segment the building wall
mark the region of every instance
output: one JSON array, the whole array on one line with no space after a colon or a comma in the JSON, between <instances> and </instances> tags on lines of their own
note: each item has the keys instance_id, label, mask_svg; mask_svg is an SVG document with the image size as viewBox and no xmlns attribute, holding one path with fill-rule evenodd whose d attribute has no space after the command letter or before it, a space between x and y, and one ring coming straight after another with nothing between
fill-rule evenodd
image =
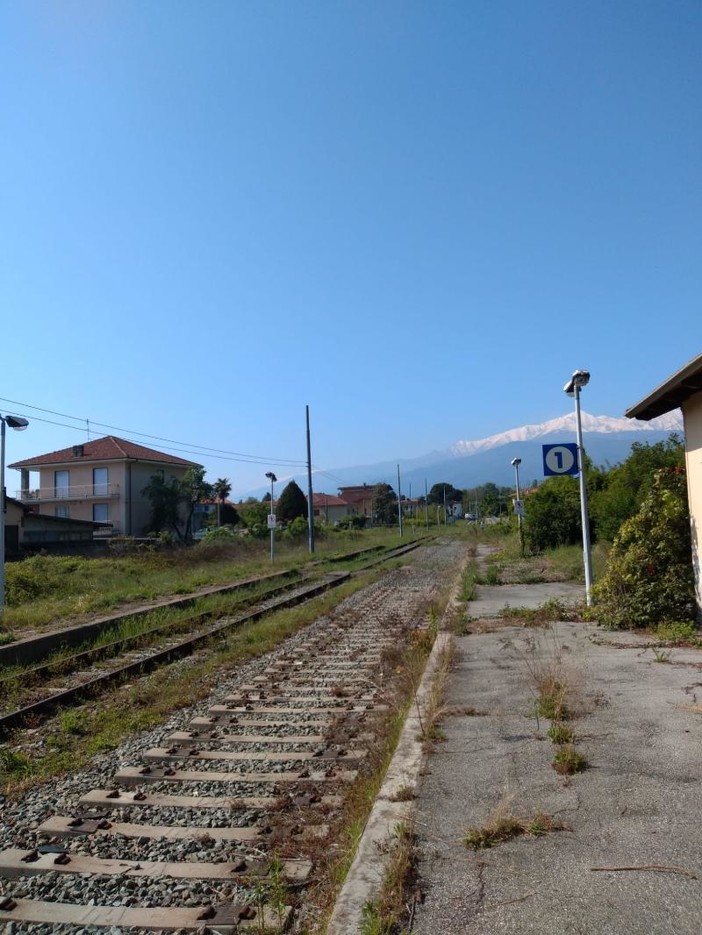
<instances>
[{"instance_id":1,"label":"building wall","mask_svg":"<svg viewBox=\"0 0 702 935\"><path fill-rule=\"evenodd\" d=\"M347 505L332 505L328 506L320 505L314 505L313 511L314 519L321 523L330 525L349 514L349 509Z\"/></svg>"},{"instance_id":2,"label":"building wall","mask_svg":"<svg viewBox=\"0 0 702 935\"><path fill-rule=\"evenodd\" d=\"M113 534L141 536L150 531L151 503L142 492L154 474L163 473L164 477L182 477L187 468L176 465L159 464L154 461L130 461L88 462L82 463L71 462L64 465L54 465L40 470L40 482L41 498L34 503L42 514L54 516L57 507L64 503L69 507L70 519L94 520L93 504L107 504L107 521L113 525ZM55 486L55 470L68 470L70 488L85 488L84 496L61 498L47 497ZM93 468L108 467L108 496L92 496L93 478Z\"/></svg>"},{"instance_id":3,"label":"building wall","mask_svg":"<svg viewBox=\"0 0 702 935\"><path fill-rule=\"evenodd\" d=\"M114 530L121 533L125 533L125 518L124 507L126 468L125 462L74 462L63 465L55 465L40 469L40 498L37 505L41 514L56 516L56 509L63 504L68 505L70 518L93 522L93 504L107 504L107 522L112 523ZM93 468L108 467L108 493L104 496L93 496ZM55 474L56 470L66 470L69 474L69 496L65 498L52 498L50 494L55 485ZM81 496L75 496L75 488L84 488Z\"/></svg>"},{"instance_id":4,"label":"building wall","mask_svg":"<svg viewBox=\"0 0 702 935\"><path fill-rule=\"evenodd\" d=\"M702 618L702 573L700 567L700 547L702 543L702 392L699 392L686 401L683 406L688 494L691 519L692 545L692 556L698 607L698 613Z\"/></svg>"}]
</instances>

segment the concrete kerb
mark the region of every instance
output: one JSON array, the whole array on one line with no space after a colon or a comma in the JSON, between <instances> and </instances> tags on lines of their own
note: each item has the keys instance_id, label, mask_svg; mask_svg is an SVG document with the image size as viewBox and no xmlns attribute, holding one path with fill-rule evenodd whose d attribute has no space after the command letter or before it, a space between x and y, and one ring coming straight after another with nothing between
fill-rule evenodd
<instances>
[{"instance_id":1,"label":"concrete kerb","mask_svg":"<svg viewBox=\"0 0 702 935\"><path fill-rule=\"evenodd\" d=\"M412 704L401 733L397 747L367 822L353 862L338 896L325 935L356 935L360 931L364 905L378 896L396 843L397 824L410 822L416 810L414 800L396 801L399 791L416 790L425 758L422 739L423 725L430 710L435 682L446 654L450 651L454 641L454 634L444 628L456 605L457 588L454 588L417 691L416 702Z\"/></svg>"}]
</instances>

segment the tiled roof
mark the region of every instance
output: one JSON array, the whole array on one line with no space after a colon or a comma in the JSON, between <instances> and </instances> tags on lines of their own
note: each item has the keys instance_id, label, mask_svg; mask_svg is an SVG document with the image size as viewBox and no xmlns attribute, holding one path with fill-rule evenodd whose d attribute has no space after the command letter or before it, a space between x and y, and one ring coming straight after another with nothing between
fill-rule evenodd
<instances>
[{"instance_id":1,"label":"tiled roof","mask_svg":"<svg viewBox=\"0 0 702 935\"><path fill-rule=\"evenodd\" d=\"M85 442L63 449L13 463L9 467L30 469L52 464L61 464L81 462L93 462L135 460L177 465L188 467L197 465L197 463L168 454L113 436L107 436L102 438Z\"/></svg>"},{"instance_id":2,"label":"tiled roof","mask_svg":"<svg viewBox=\"0 0 702 935\"><path fill-rule=\"evenodd\" d=\"M313 505L316 507L332 507L336 506L343 507L348 505L346 501L338 496L313 492Z\"/></svg>"}]
</instances>

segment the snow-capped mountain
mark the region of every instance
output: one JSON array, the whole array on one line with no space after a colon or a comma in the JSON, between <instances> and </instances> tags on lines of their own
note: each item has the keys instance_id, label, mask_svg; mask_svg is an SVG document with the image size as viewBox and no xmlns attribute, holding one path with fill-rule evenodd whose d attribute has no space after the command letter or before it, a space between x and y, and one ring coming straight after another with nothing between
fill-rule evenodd
<instances>
[{"instance_id":1,"label":"snow-capped mountain","mask_svg":"<svg viewBox=\"0 0 702 935\"><path fill-rule=\"evenodd\" d=\"M399 457L391 461L325 470L316 475L313 482L314 491L335 493L338 486L384 482L397 489L397 463L401 468L402 494L419 496L436 483L447 482L459 488L471 488L491 481L503 487L514 484L514 469L511 464L513 457L521 458L521 478L525 486L544 479L542 448L543 443L573 443L576 439L575 412L541 423L514 428L476 441L457 441L448 449L431 452L423 456L409 459ZM654 444L667 439L673 431L682 435L683 427L681 412L677 411L647 422L608 416L595 416L581 412L584 449L596 465L614 465L628 458L634 442ZM304 474L294 477L305 491L307 480Z\"/></svg>"},{"instance_id":2,"label":"snow-capped mountain","mask_svg":"<svg viewBox=\"0 0 702 935\"><path fill-rule=\"evenodd\" d=\"M530 441L561 432L576 433L576 420L574 411L568 414L542 423L532 424L508 430L477 441L458 441L449 449L451 454L458 456L474 455L478 452L503 446L512 442ZM596 416L581 411L581 424L583 433L595 433L602 434L644 432L663 433L681 432L683 427L681 410L675 411L649 421L634 420L622 417Z\"/></svg>"}]
</instances>

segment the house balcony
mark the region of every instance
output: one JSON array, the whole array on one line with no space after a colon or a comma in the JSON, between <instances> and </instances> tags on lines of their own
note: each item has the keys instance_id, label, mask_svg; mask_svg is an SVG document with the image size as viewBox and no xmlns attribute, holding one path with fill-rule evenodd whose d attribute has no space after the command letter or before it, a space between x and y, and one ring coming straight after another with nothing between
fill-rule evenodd
<instances>
[{"instance_id":1,"label":"house balcony","mask_svg":"<svg viewBox=\"0 0 702 935\"><path fill-rule=\"evenodd\" d=\"M72 501L119 499L119 484L87 484L64 487L50 487L17 491L16 498L24 504L29 505L40 503Z\"/></svg>"}]
</instances>

